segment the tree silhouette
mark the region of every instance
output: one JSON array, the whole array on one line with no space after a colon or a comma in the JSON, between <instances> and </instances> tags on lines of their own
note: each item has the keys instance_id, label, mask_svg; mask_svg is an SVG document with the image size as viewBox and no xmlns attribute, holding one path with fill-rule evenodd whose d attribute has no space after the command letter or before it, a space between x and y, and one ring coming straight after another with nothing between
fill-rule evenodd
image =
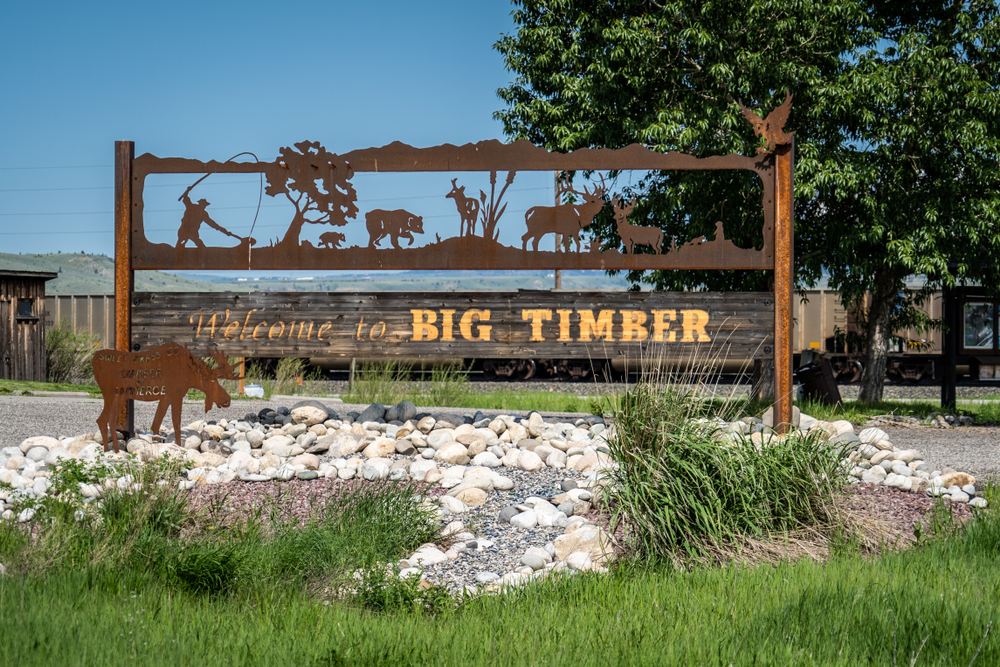
<instances>
[{"instance_id":1,"label":"tree silhouette","mask_svg":"<svg viewBox=\"0 0 1000 667\"><path fill-rule=\"evenodd\" d=\"M295 208L295 216L279 245L299 247L300 242L299 236L304 223L346 226L348 218L354 218L358 212L356 192L349 179L353 177L353 171L346 161L328 151L318 142L305 141L294 144L295 151L289 147L281 147L279 156L266 172L268 182L265 192L270 196L285 195Z\"/></svg>"}]
</instances>

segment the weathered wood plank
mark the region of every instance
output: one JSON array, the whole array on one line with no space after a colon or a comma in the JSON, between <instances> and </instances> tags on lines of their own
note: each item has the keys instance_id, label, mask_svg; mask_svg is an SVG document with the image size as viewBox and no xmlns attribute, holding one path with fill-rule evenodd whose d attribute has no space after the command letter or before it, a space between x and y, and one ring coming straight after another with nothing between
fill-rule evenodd
<instances>
[{"instance_id":1,"label":"weathered wood plank","mask_svg":"<svg viewBox=\"0 0 1000 667\"><path fill-rule=\"evenodd\" d=\"M526 290L517 292L308 293L137 293L132 320L132 342L143 350L173 340L201 353L214 346L233 356L281 357L288 356L443 358L548 358L559 357L634 358L651 353L668 358L730 356L765 359L773 356L773 298L769 293L653 292L560 292Z\"/></svg>"}]
</instances>

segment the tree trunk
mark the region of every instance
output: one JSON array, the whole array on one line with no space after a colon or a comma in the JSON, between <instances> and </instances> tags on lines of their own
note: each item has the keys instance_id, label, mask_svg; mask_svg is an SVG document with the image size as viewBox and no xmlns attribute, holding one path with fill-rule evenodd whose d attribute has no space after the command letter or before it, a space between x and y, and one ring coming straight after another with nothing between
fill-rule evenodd
<instances>
[{"instance_id":1,"label":"tree trunk","mask_svg":"<svg viewBox=\"0 0 1000 667\"><path fill-rule=\"evenodd\" d=\"M301 230L305 221L304 214L297 210L289 227L280 244L282 246L291 246L296 248L301 244L299 239Z\"/></svg>"},{"instance_id":2,"label":"tree trunk","mask_svg":"<svg viewBox=\"0 0 1000 667\"><path fill-rule=\"evenodd\" d=\"M886 375L889 345L892 333L890 324L892 309L897 297L897 281L894 272L887 267L882 267L876 272L872 294L872 301L867 317L867 341L864 364L858 400L863 403L881 402L883 395L883 387Z\"/></svg>"},{"instance_id":3,"label":"tree trunk","mask_svg":"<svg viewBox=\"0 0 1000 667\"><path fill-rule=\"evenodd\" d=\"M764 360L757 358L754 362L753 372L751 380L752 387L751 394L753 400L773 402L774 398L774 363L773 359Z\"/></svg>"}]
</instances>

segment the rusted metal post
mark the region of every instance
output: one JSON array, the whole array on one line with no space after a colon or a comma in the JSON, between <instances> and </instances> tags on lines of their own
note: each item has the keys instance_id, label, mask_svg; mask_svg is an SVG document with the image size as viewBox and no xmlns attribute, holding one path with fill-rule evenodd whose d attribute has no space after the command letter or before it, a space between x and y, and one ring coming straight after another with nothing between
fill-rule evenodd
<instances>
[{"instance_id":1,"label":"rusted metal post","mask_svg":"<svg viewBox=\"0 0 1000 667\"><path fill-rule=\"evenodd\" d=\"M945 410L956 410L957 381L957 361L958 333L961 329L958 304L958 293L956 288L946 286L943 290L943 319L946 326L943 337L943 366L941 380L941 407Z\"/></svg>"},{"instance_id":2,"label":"rusted metal post","mask_svg":"<svg viewBox=\"0 0 1000 667\"><path fill-rule=\"evenodd\" d=\"M556 206L561 205L559 189L559 184L560 172L556 171L555 174L555 198L554 205ZM554 289L558 290L562 288L562 280L561 269L556 268L555 271ZM562 240L560 234L556 233L555 235L555 251L558 252L561 241Z\"/></svg>"},{"instance_id":3,"label":"rusted metal post","mask_svg":"<svg viewBox=\"0 0 1000 667\"><path fill-rule=\"evenodd\" d=\"M792 419L793 386L792 381L792 351L791 346L793 311L794 261L794 199L793 195L794 143L794 139L788 143L777 146L775 153L775 183L775 262L774 275L775 299L774 364L775 416L774 423L779 433L786 433L790 430Z\"/></svg>"},{"instance_id":4,"label":"rusted metal post","mask_svg":"<svg viewBox=\"0 0 1000 667\"><path fill-rule=\"evenodd\" d=\"M131 352L131 313L134 288L134 275L132 258L132 171L134 156L134 141L115 141L115 346L118 351ZM118 429L125 431L130 437L134 432L134 400L127 400L117 420Z\"/></svg>"}]
</instances>

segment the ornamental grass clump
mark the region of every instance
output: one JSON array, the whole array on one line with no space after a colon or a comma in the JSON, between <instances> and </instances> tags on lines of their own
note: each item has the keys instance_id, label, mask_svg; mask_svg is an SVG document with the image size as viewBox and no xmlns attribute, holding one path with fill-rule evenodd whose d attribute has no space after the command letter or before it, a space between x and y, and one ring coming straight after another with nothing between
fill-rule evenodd
<instances>
[{"instance_id":1,"label":"ornamental grass clump","mask_svg":"<svg viewBox=\"0 0 1000 667\"><path fill-rule=\"evenodd\" d=\"M615 434L609 441L611 456L618 465L610 472L613 525L624 528L626 550L641 560L678 562L693 559L715 558L738 551L741 543L809 529L831 530L837 525L833 494L847 480L842 462L846 451L813 437L798 433L782 438L765 436L763 442L733 433L722 419L699 417L705 403L673 384L642 381L619 401L615 416Z\"/></svg>"}]
</instances>

